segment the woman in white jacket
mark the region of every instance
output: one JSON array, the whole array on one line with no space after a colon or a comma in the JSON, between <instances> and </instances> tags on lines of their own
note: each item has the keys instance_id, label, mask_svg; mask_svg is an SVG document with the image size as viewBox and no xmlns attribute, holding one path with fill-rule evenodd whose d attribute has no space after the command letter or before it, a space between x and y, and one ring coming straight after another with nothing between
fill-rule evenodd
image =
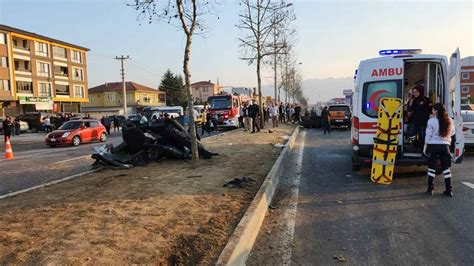
<instances>
[{"instance_id":1,"label":"woman in white jacket","mask_svg":"<svg viewBox=\"0 0 474 266\"><path fill-rule=\"evenodd\" d=\"M438 103L433 106L433 117L429 119L427 123L425 143L425 153L428 157L428 188L426 193L429 195L433 195L434 183L434 179L436 172L437 160L440 160L445 183L445 190L443 194L449 197L453 197L451 182L451 177L452 177L450 169L451 165L451 155L449 149L451 143L451 139L455 132L454 122L448 115L445 108L442 104Z\"/></svg>"}]
</instances>

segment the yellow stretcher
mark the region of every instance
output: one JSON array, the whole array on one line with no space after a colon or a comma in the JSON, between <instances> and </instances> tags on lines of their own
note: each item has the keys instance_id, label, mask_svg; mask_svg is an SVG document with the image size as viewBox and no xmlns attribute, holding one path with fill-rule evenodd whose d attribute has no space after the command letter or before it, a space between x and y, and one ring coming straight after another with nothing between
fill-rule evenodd
<instances>
[{"instance_id":1,"label":"yellow stretcher","mask_svg":"<svg viewBox=\"0 0 474 266\"><path fill-rule=\"evenodd\" d=\"M401 128L402 104L402 100L397 98L384 98L380 99L376 136L374 139L373 156L372 163L371 180L376 183L383 184L390 184L392 181L395 164L396 155L397 155L398 138Z\"/></svg>"}]
</instances>

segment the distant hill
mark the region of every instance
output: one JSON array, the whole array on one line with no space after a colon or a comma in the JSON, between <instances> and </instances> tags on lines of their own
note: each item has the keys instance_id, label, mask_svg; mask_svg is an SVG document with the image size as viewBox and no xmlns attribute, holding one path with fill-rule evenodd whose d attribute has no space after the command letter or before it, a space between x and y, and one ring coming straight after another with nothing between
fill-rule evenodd
<instances>
[{"instance_id":1,"label":"distant hill","mask_svg":"<svg viewBox=\"0 0 474 266\"><path fill-rule=\"evenodd\" d=\"M308 99L310 104L313 104L319 101L326 101L332 98L339 97L344 97L342 91L346 89L353 89L353 77L348 77L346 78L334 78L312 79L303 80L303 86L304 94ZM266 85L262 87L262 95L273 95L273 85ZM282 95L280 96L284 96L282 91ZM284 99L284 97L281 98Z\"/></svg>"}]
</instances>

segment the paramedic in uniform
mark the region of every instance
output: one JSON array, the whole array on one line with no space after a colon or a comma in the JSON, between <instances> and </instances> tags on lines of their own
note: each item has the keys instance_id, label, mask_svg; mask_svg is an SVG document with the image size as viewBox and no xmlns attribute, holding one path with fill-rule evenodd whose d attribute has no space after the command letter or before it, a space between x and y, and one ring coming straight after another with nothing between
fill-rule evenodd
<instances>
[{"instance_id":1,"label":"paramedic in uniform","mask_svg":"<svg viewBox=\"0 0 474 266\"><path fill-rule=\"evenodd\" d=\"M426 144L424 150L428 157L428 188L426 193L429 195L433 195L434 183L434 178L436 174L436 170L437 160L439 159L441 163L442 173L444 177L445 185L445 190L443 194L449 197L453 197L451 182L451 174L450 170L451 162L451 155L449 149L451 143L451 139L455 132L454 122L448 115L445 108L442 104L438 103L433 106L433 117L428 120L426 132Z\"/></svg>"},{"instance_id":2,"label":"paramedic in uniform","mask_svg":"<svg viewBox=\"0 0 474 266\"><path fill-rule=\"evenodd\" d=\"M412 90L412 98L409 105L408 109L408 113L409 119L411 124L410 127L409 137L412 142L418 139L417 147L423 147L425 140L425 132L426 126L432 110L432 105L429 99L424 96L424 87L421 85L416 85Z\"/></svg>"}]
</instances>

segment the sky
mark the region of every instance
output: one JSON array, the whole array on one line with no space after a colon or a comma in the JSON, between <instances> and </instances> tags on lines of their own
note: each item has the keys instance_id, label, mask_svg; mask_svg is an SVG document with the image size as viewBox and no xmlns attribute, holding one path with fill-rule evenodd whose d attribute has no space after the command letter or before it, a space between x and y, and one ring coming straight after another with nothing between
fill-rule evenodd
<instances>
[{"instance_id":1,"label":"sky","mask_svg":"<svg viewBox=\"0 0 474 266\"><path fill-rule=\"evenodd\" d=\"M296 53L299 70L305 80L322 79L334 79L351 77L361 60L378 56L378 50L393 48L420 48L426 53L449 55L459 46L462 57L474 55L474 1L383 1L293 0L296 19L294 24L297 34ZM164 22L150 23L146 21L137 21L137 11L126 5L127 0L0 0L0 24L4 24L89 48L87 59L89 87L120 80L120 63L114 56L128 55L132 58L125 63L126 79L155 88L159 85L163 73L168 69L175 73L182 73L183 50L185 41L182 31ZM237 39L245 34L235 27L241 7L238 0L219 0L219 4L215 6L215 14L209 14L204 18L209 29L205 35L194 37L190 63L193 82L203 80L219 81L221 85L255 87L257 82L255 68L238 58L242 56ZM341 97L343 89L311 88L314 93L325 91L325 97ZM273 72L267 67L262 75L264 84L273 84Z\"/></svg>"}]
</instances>

